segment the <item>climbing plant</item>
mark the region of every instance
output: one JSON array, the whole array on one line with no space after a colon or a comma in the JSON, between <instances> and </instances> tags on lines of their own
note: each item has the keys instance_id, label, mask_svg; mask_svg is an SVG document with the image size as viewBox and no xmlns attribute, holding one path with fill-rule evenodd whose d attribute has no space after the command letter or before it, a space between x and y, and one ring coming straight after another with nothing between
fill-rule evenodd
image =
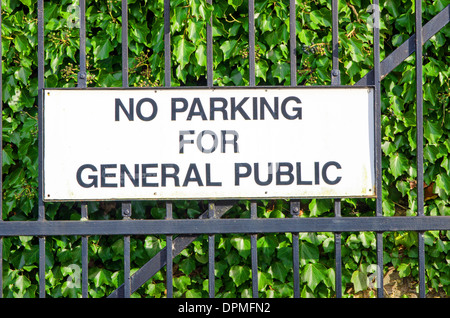
<instances>
[{"instance_id":1,"label":"climbing plant","mask_svg":"<svg viewBox=\"0 0 450 318\"><path fill-rule=\"evenodd\" d=\"M450 215L450 45L450 26L448 25L424 44L424 152L425 184L416 183L415 55L411 55L382 80L383 215L388 216L416 215L417 210L417 187L425 187L425 215ZM37 0L2 0L2 53L3 195L2 220L35 220L37 216L38 161L37 124ZM212 5L203 0L172 0L171 5L171 86L206 86L206 24L212 17L214 86L245 86L249 84L248 7L246 0L213 1ZM135 87L156 87L167 85L164 81L164 32L163 1L129 0L129 85ZM121 52L121 0L93 1L87 1L86 21L87 83L88 87L118 87L122 85ZM331 1L325 0L296 1L297 85L331 85ZM255 73L256 85L290 85L289 31L289 1L257 0L255 4ZM58 2L45 1L45 87L76 87L79 68L79 38L78 3L74 0L62 0ZM373 68L372 2L364 0L339 1L339 58L342 85L353 85ZM334 277L334 235L330 233L299 233L301 297L334 297L336 288ZM258 285L260 297L293 297L292 235L288 233L258 235ZM250 237L244 235L216 235L216 297L251 297ZM39 249L36 237L3 237L3 287L5 297L36 297ZM81 265L81 239L77 237L48 237L46 241L46 297L80 297L79 272ZM373 290L373 276L376 259L375 233L371 232L342 233L343 283L344 297L354 297L359 291ZM94 236L89 238L89 297L106 297L123 282L123 238L114 236ZM174 259L174 297L208 297L208 249L207 237L201 236ZM383 0L381 4L381 60L415 33L414 1ZM425 235L426 255L426 284L431 291L450 295L450 231L427 231ZM400 276L418 280L417 233L390 232L384 234L384 270L394 268ZM132 274L165 246L165 236L131 236ZM288 200L260 200L258 204L258 218L290 218ZM301 200L300 217L333 217L333 200ZM373 199L344 199L342 203L342 215L355 217L374 215L375 203ZM46 203L46 219L81 219L79 203ZM133 201L133 218L165 218L165 203L153 201ZM165 297L165 272L164 268L135 292L132 297ZM90 219L121 219L119 202L91 202L88 207ZM174 201L174 218L194 218L207 209L207 201ZM439 0L424 3L424 24L449 4L450 0ZM250 202L244 200L235 205L224 217L249 217Z\"/></svg>"}]
</instances>

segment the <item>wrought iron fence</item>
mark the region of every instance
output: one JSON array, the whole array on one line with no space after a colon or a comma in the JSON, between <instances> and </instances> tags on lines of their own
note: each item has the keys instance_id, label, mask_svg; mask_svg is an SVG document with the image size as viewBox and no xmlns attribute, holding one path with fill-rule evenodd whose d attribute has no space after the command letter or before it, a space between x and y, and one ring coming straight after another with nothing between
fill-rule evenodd
<instances>
[{"instance_id":1,"label":"wrought iron fence","mask_svg":"<svg viewBox=\"0 0 450 318\"><path fill-rule=\"evenodd\" d=\"M374 68L355 85L373 85L375 89L376 201L376 217L341 217L341 199L334 199L334 217L322 218L299 218L300 200L290 200L291 218L275 219L262 219L257 217L257 202L251 201L251 217L247 219L235 219L221 218L237 201L222 201L210 202L207 210L197 219L174 219L172 215L172 202L166 202L166 218L162 220L136 220L131 218L131 202L122 202L122 220L88 220L88 203L81 203L81 221L56 221L46 220L43 196L43 125L44 55L44 0L38 0L38 71L39 155L39 184L38 221L0 221L0 237L28 235L39 237L39 296L45 298L45 254L46 236L68 236L77 235L82 237L82 262L81 275L82 297L88 297L88 237L94 235L120 235L124 237L124 283L108 297L128 297L165 265L167 276L167 297L173 297L173 258L200 235L207 234L209 239L209 295L214 298L215 282L214 276L215 260L215 249L214 240L216 234L239 233L251 236L252 283L253 297L258 297L258 258L256 244L258 235L264 233L284 232L293 234L293 257L294 297L300 297L299 232L334 232L336 298L342 298L342 263L341 232L372 231L376 233L377 271L377 297L383 297L383 233L391 231L416 231L418 236L419 280L420 297L425 297L425 263L424 230L450 230L450 216L424 216L424 189L418 186L418 216L402 217L384 217L382 209L381 92L380 81L392 70L411 54L416 53L417 157L417 184L424 184L423 153L422 45L450 21L450 6L446 7L422 28L422 2L415 0L415 13L416 33L382 61L380 59L380 16L378 0L373 1L373 44ZM130 276L130 235L166 235L167 246L173 248L165 248L135 273ZM338 0L332 0L332 62L331 85L340 86L338 29ZM80 71L78 75L78 89L87 88L86 57L86 0L80 0ZM165 87L171 87L171 73L170 0L164 0L164 41ZM290 51L291 86L296 86L297 78L296 0L290 0ZM249 24L249 86L255 88L255 0L248 0ZM122 0L122 87L128 87L128 2ZM212 19L207 25L207 87L213 87ZM0 238L0 253L4 243ZM0 273L4 270L1 262Z\"/></svg>"}]
</instances>

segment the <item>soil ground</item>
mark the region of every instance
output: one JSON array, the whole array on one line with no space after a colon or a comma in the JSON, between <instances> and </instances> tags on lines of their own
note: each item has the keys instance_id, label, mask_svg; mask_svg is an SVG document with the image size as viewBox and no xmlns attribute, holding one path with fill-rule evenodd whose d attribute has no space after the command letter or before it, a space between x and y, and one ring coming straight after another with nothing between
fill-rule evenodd
<instances>
[{"instance_id":1,"label":"soil ground","mask_svg":"<svg viewBox=\"0 0 450 318\"><path fill-rule=\"evenodd\" d=\"M418 287L418 282L411 277L407 277L401 278L398 273L394 268L395 267L390 267L384 276L384 282L383 280L384 290L384 297L389 298L399 298L403 297L412 298L419 298ZM444 291L440 289L437 291L431 288L427 291L426 296L428 298L450 298ZM355 294L355 297L360 298L368 298L376 296L376 290L372 289L368 289ZM347 293L352 294L352 288L347 289Z\"/></svg>"}]
</instances>

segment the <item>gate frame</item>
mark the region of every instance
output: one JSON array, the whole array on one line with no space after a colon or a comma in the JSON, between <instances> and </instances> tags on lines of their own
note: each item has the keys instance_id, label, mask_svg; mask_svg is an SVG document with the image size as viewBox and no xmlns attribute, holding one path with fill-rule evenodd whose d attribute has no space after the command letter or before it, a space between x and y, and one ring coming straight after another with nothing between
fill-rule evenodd
<instances>
[{"instance_id":1,"label":"gate frame","mask_svg":"<svg viewBox=\"0 0 450 318\"><path fill-rule=\"evenodd\" d=\"M335 264L336 298L342 298L342 268L341 233L351 231L376 231L377 271L377 297L384 297L383 280L383 233L389 231L414 231L418 233L419 281L419 297L425 298L425 259L424 230L450 230L450 216L424 216L424 187L418 187L418 216L406 217L384 217L382 213L381 120L381 80L412 53L416 52L416 63L417 179L418 185L423 184L423 138L422 45L450 21L450 4L422 27L422 1L415 0L415 18L416 32L381 62L380 57L379 0L373 0L374 31L374 68L354 85L359 86L375 85L375 109L376 217L341 217L341 199L334 199L335 216L330 218L299 218L300 199L290 200L291 219L257 219L257 202L251 201L251 219L220 219L237 201L232 200L210 201L207 210L196 220L175 220L172 216L172 202L166 202L166 220L131 220L131 202L123 202L121 207L123 219L103 221L89 220L87 203L81 203L81 221L50 221L45 219L45 208L43 200L43 128L44 50L44 0L38 0L38 140L39 160L38 221L5 221L0 218L0 255L3 255L3 237L10 236L30 235L39 237L39 298L45 298L45 250L46 236L66 235L82 235L82 298L88 298L88 236L93 235L124 235L124 283L108 297L128 297L165 265L167 276L167 298L173 297L173 258L201 234L207 234L209 241L209 296L214 297L214 234L237 233L249 234L251 239L252 284L253 297L258 297L257 259L256 241L259 233L288 232L293 234L294 297L300 297L299 254L299 232L333 232L335 237ZM130 234L156 234L166 235L166 245L173 248L163 249L130 277ZM332 59L331 86L340 86L338 31L338 0L332 0ZM86 0L80 0L80 67L77 88L86 89ZM165 87L171 87L170 20L170 0L164 0L164 37ZM128 87L128 1L122 1L122 88ZM249 87L255 87L255 49L254 0L249 0ZM213 88L212 17L207 26L207 88ZM296 32L290 32L291 87L297 87ZM290 0L290 31L295 30L296 7L295 0ZM0 298L3 293L3 278L0 274ZM3 273L3 262L0 258L0 273ZM0 84L2 74L0 64ZM206 1L212 5L212 0Z\"/></svg>"}]
</instances>

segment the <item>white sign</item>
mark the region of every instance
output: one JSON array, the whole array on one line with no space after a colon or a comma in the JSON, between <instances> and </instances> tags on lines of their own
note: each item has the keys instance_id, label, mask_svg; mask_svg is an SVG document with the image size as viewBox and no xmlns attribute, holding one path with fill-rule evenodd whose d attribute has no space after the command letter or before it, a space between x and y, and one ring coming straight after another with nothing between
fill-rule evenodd
<instances>
[{"instance_id":1,"label":"white sign","mask_svg":"<svg viewBox=\"0 0 450 318\"><path fill-rule=\"evenodd\" d=\"M315 197L371 197L375 196L373 90L369 88L302 87L298 88L230 88L202 89L198 88L146 89L50 89L44 90L44 201L168 199L288 198Z\"/></svg>"}]
</instances>

